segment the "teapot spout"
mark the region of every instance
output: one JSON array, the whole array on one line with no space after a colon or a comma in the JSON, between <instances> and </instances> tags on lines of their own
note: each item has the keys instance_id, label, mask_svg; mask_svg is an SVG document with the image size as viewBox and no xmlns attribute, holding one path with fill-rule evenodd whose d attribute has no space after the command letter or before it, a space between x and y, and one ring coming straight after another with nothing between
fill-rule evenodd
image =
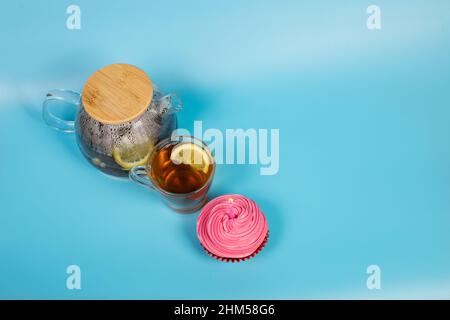
<instances>
[{"instance_id":1,"label":"teapot spout","mask_svg":"<svg viewBox=\"0 0 450 320\"><path fill-rule=\"evenodd\" d=\"M180 98L175 94L171 93L159 98L158 103L158 112L161 117L165 117L175 113L181 111L183 107L183 104Z\"/></svg>"}]
</instances>

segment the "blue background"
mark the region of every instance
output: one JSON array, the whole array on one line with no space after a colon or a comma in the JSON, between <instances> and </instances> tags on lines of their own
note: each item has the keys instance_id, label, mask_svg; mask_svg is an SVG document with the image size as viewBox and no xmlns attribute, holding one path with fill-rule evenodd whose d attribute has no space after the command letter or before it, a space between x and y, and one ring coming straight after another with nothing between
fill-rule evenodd
<instances>
[{"instance_id":1,"label":"blue background","mask_svg":"<svg viewBox=\"0 0 450 320\"><path fill-rule=\"evenodd\" d=\"M450 298L450 1L376 1L382 13L382 29L377 31L366 29L368 1L80 1L73 2L81 7L81 30L66 29L66 9L72 1L1 1L0 8L1 57L0 62L0 298L408 298ZM118 181L101 174L82 157L72 136L49 129L41 120L41 104L48 89L63 88L79 90L92 71L114 62L127 62L143 68L162 89L178 93L186 105L179 118L181 127L192 130L194 120L203 120L203 128L280 128L280 170L276 176L261 176L256 165L219 165L211 194L240 193L256 200L268 218L272 236L265 250L246 263L228 264L211 259L202 251L195 234L196 215L181 215L171 212L154 194L127 181ZM81 266L82 290L66 290L66 266L73 264ZM366 268L373 263L382 269L382 290L366 289Z\"/></svg>"}]
</instances>

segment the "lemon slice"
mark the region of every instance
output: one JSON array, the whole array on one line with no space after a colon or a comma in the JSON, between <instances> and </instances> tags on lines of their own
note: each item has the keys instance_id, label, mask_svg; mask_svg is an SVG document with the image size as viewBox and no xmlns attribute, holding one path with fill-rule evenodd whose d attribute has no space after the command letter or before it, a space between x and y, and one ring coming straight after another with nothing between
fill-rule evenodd
<instances>
[{"instance_id":1,"label":"lemon slice","mask_svg":"<svg viewBox=\"0 0 450 320\"><path fill-rule=\"evenodd\" d=\"M184 164L189 165L200 171L207 173L211 162L209 152L201 147L193 143L181 143L173 148L171 154L170 159L175 165Z\"/></svg>"},{"instance_id":2,"label":"lemon slice","mask_svg":"<svg viewBox=\"0 0 450 320\"><path fill-rule=\"evenodd\" d=\"M153 143L133 144L131 142L127 143L121 143L120 145L113 148L113 157L116 163L120 165L124 169L128 170L135 166L143 165L147 164L147 162L153 148Z\"/></svg>"}]
</instances>

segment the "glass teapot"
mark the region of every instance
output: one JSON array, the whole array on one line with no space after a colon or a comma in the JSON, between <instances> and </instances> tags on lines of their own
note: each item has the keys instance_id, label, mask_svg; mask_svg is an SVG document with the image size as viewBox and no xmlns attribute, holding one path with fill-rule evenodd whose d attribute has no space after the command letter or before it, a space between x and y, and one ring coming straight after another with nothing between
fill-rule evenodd
<instances>
[{"instance_id":1,"label":"glass teapot","mask_svg":"<svg viewBox=\"0 0 450 320\"><path fill-rule=\"evenodd\" d=\"M83 155L96 167L103 172L114 176L127 177L130 169L135 166L145 164L154 146L160 141L171 136L173 130L177 128L176 112L182 109L181 100L174 94L163 95L152 83L149 77L140 69L130 64L113 64L96 71L85 83L82 94L68 90L54 90L48 93L43 105L43 119L50 126L63 132L75 132L77 143Z\"/></svg>"}]
</instances>

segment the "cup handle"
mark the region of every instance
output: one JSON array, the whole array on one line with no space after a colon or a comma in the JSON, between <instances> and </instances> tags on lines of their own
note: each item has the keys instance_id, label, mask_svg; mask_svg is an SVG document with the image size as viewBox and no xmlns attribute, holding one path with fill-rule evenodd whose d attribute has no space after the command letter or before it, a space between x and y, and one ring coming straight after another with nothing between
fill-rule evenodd
<instances>
[{"instance_id":1,"label":"cup handle","mask_svg":"<svg viewBox=\"0 0 450 320\"><path fill-rule=\"evenodd\" d=\"M135 166L129 170L129 177L131 181L137 184L142 186L147 187L154 189L153 185L148 176L147 172L147 168L144 166Z\"/></svg>"},{"instance_id":2,"label":"cup handle","mask_svg":"<svg viewBox=\"0 0 450 320\"><path fill-rule=\"evenodd\" d=\"M69 133L75 132L75 120L76 114L81 102L81 95L77 92L64 89L55 89L48 92L43 103L42 113L43 119L47 124L49 126L57 130Z\"/></svg>"}]
</instances>

